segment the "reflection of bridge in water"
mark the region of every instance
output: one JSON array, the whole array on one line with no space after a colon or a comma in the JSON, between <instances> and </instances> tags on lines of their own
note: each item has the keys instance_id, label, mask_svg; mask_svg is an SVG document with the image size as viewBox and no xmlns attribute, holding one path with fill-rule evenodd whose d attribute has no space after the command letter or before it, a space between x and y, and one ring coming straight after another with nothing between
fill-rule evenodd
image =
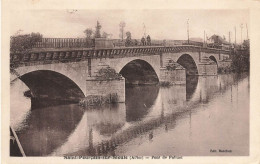
<instances>
[{"instance_id":1,"label":"reflection of bridge in water","mask_svg":"<svg viewBox=\"0 0 260 164\"><path fill-rule=\"evenodd\" d=\"M144 104L138 104L134 107L139 107L142 105L145 112L140 112L142 116L137 120L142 120L132 123L134 116L129 110L133 110L132 106L125 106L122 104L114 109L94 110L86 111L73 133L68 137L67 142L53 151L52 155L66 154L73 155L113 155L115 150L118 146L128 142L137 137L143 135L148 135L150 139L153 138L153 130L159 127L163 127L166 131L174 128L177 120L192 112L196 112L195 108L202 104L208 103L216 93L221 94L227 91L238 79L234 74L231 78L229 75L223 75L216 77L199 77L196 86L187 86L187 88L195 88L193 93L187 93L185 84L165 89L161 88L158 93L155 94L156 96L146 94L146 98L150 96L155 97L152 104L152 102L147 102L145 96L142 101ZM79 133L84 129L84 134ZM145 111L145 108L148 104L148 109ZM133 116L127 116L129 113ZM68 152L68 147L71 152ZM82 136L78 135L82 134Z\"/></svg>"}]
</instances>

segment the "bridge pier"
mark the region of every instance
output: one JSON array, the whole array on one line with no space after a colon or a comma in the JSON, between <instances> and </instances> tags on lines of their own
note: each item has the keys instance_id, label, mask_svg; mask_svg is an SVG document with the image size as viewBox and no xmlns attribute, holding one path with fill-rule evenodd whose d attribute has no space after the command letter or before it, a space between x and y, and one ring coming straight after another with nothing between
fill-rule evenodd
<instances>
[{"instance_id":1,"label":"bridge pier","mask_svg":"<svg viewBox=\"0 0 260 164\"><path fill-rule=\"evenodd\" d=\"M198 66L198 75L216 75L219 73L217 72L218 70L217 64L211 63L199 63Z\"/></svg>"},{"instance_id":2,"label":"bridge pier","mask_svg":"<svg viewBox=\"0 0 260 164\"><path fill-rule=\"evenodd\" d=\"M83 98L91 101L100 101L98 100L93 100L96 99L100 98L104 98L107 99L103 101L108 101L112 103L115 102L125 102L125 80L122 76L122 79L117 79L99 80L94 78L90 78L86 80L86 98ZM92 96L93 98L89 99L87 98ZM93 96L95 96L97 97L93 97Z\"/></svg>"},{"instance_id":3,"label":"bridge pier","mask_svg":"<svg viewBox=\"0 0 260 164\"><path fill-rule=\"evenodd\" d=\"M106 64L102 62L101 61L98 65L97 69L94 76L88 77L86 80L86 91L85 98L82 99L81 103L86 106L90 105L94 105L106 103L112 103L125 102L125 79L112 68L110 67Z\"/></svg>"},{"instance_id":4,"label":"bridge pier","mask_svg":"<svg viewBox=\"0 0 260 164\"><path fill-rule=\"evenodd\" d=\"M198 68L198 75L217 75L218 73L218 67L217 62L211 59L206 56L204 56L204 58L203 56L197 66Z\"/></svg>"},{"instance_id":5,"label":"bridge pier","mask_svg":"<svg viewBox=\"0 0 260 164\"><path fill-rule=\"evenodd\" d=\"M172 84L186 84L186 71L184 67L183 67L179 64L175 62L170 58L169 57L163 65L165 65L164 66L160 68L160 74L159 81L161 84L166 82Z\"/></svg>"}]
</instances>

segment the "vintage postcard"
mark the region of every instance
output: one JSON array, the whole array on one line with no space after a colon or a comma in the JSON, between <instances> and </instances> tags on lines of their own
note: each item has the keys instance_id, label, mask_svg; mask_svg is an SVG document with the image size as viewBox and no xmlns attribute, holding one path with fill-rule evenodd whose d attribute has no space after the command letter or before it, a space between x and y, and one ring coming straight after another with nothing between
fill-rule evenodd
<instances>
[{"instance_id":1,"label":"vintage postcard","mask_svg":"<svg viewBox=\"0 0 260 164\"><path fill-rule=\"evenodd\" d=\"M2 163L9 163L115 163L129 162L231 163L260 163L259 124L259 114L257 97L259 89L255 88L258 81L257 65L259 49L259 26L260 6L258 1L238 1L201 1L199 5L191 1L180 3L176 1L112 1L33 1L3 1L2 8L2 112Z\"/></svg>"}]
</instances>

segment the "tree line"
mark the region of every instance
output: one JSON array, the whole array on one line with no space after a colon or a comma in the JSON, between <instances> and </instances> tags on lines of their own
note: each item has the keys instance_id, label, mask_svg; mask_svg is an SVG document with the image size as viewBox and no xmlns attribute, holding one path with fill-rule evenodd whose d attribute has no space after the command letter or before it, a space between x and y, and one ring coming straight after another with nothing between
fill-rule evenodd
<instances>
[{"instance_id":1,"label":"tree line","mask_svg":"<svg viewBox=\"0 0 260 164\"><path fill-rule=\"evenodd\" d=\"M33 32L29 34L16 34L10 37L10 51L13 52L19 52L26 51L31 49L35 46L37 42L41 42L43 35L38 32L36 33ZM119 37L121 40L122 44L124 44L124 46L135 46L142 45L144 46L151 45L151 38L148 34L148 36L143 36L139 41L136 39L132 39L132 36L130 31L125 31L125 29L126 23L122 21L119 24L119 28L120 34L119 32ZM108 38L112 36L113 35L106 32L105 31L101 32L102 27L99 21L98 20L94 31L92 28L88 28L83 31L85 34L87 40L85 41L89 44L93 44L95 38Z\"/></svg>"},{"instance_id":2,"label":"tree line","mask_svg":"<svg viewBox=\"0 0 260 164\"><path fill-rule=\"evenodd\" d=\"M250 44L249 40L245 40L242 45L238 46L235 47L231 52L231 60L232 58L231 68L233 72L241 73L242 72L249 72L250 68Z\"/></svg>"},{"instance_id":3,"label":"tree line","mask_svg":"<svg viewBox=\"0 0 260 164\"><path fill-rule=\"evenodd\" d=\"M125 42L125 46L136 46L140 44L137 39L132 39L131 32L129 31L125 32L125 28L126 24L124 21L121 21L119 24L119 37L121 40L121 42ZM101 29L102 27L98 20L95 28L95 32L92 28L88 28L85 30L84 31L85 34L87 39L102 38L107 38L113 35L106 32L104 31L101 35ZM141 45L145 46L146 45L151 45L151 37L148 35L147 37L143 36L141 39ZM124 39L126 35L126 39L124 41Z\"/></svg>"}]
</instances>

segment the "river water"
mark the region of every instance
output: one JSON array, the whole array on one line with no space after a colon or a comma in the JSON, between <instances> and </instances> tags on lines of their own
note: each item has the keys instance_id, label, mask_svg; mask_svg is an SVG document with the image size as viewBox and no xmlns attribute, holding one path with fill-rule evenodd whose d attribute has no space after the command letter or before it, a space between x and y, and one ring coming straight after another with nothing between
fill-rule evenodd
<instances>
[{"instance_id":1,"label":"river water","mask_svg":"<svg viewBox=\"0 0 260 164\"><path fill-rule=\"evenodd\" d=\"M126 88L126 103L121 103L113 105L108 105L86 109L75 104L67 105L63 105L32 110L30 109L31 103L30 99L23 96L23 92L29 89L20 81L18 80L11 85L11 126L15 129L25 153L28 156L52 156L75 155L90 155L94 153L101 155L137 155L141 156L162 155L199 156L220 156L249 155L249 78L248 74L227 74L223 75L201 77L193 76L187 77L187 85L178 85L167 88L161 88L157 86L139 86Z\"/></svg>"}]
</instances>

